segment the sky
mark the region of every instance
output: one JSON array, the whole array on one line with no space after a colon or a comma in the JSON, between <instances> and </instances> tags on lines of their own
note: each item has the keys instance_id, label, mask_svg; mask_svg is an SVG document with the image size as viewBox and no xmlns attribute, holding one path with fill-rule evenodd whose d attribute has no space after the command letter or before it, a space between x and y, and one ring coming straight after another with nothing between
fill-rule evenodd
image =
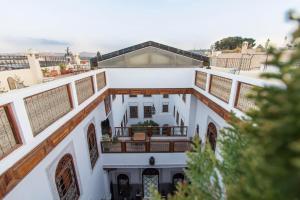
<instances>
[{"instance_id":1,"label":"sky","mask_svg":"<svg viewBox=\"0 0 300 200\"><path fill-rule=\"evenodd\" d=\"M283 45L285 36L289 36L295 25L287 20L286 13L290 8L300 12L300 0L46 0L0 0L1 5L0 20L0 53L24 52L29 49L44 52L63 52L68 45L73 52L97 52L106 53L150 40L187 50L209 48L216 41L229 36L253 37L257 44L264 44L269 37L273 44Z\"/></svg>"}]
</instances>

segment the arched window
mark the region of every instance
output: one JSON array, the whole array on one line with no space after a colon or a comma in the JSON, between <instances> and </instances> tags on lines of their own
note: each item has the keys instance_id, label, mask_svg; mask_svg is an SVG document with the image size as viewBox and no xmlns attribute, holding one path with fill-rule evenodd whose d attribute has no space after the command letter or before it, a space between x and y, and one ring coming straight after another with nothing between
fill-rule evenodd
<instances>
[{"instance_id":1,"label":"arched window","mask_svg":"<svg viewBox=\"0 0 300 200\"><path fill-rule=\"evenodd\" d=\"M87 138L89 151L90 159L92 167L92 168L94 167L99 156L97 144L96 135L95 127L93 123L91 123L88 128L87 134Z\"/></svg>"},{"instance_id":2,"label":"arched window","mask_svg":"<svg viewBox=\"0 0 300 200\"><path fill-rule=\"evenodd\" d=\"M176 189L176 187L178 183L182 183L184 181L184 177L183 173L178 173L174 174L172 179L173 191L177 190Z\"/></svg>"},{"instance_id":3,"label":"arched window","mask_svg":"<svg viewBox=\"0 0 300 200\"><path fill-rule=\"evenodd\" d=\"M121 175L118 175L117 179L118 189L118 193L120 197L125 198L130 196L130 189L129 180L128 176L124 174L119 174Z\"/></svg>"},{"instance_id":4,"label":"arched window","mask_svg":"<svg viewBox=\"0 0 300 200\"><path fill-rule=\"evenodd\" d=\"M143 180L143 190L144 198L147 198L151 197L151 189L152 187L157 190L158 190L159 182L159 174L158 170L152 168L148 168L143 171L143 176L142 174Z\"/></svg>"},{"instance_id":5,"label":"arched window","mask_svg":"<svg viewBox=\"0 0 300 200\"><path fill-rule=\"evenodd\" d=\"M78 199L80 195L77 179L72 157L70 154L67 154L62 157L57 166L55 176L55 180L60 199L63 200L76 200Z\"/></svg>"},{"instance_id":6,"label":"arched window","mask_svg":"<svg viewBox=\"0 0 300 200\"><path fill-rule=\"evenodd\" d=\"M207 137L208 141L210 144L213 151L215 151L216 147L217 135L217 129L215 125L213 124L215 123L210 122L212 123L209 123L207 130Z\"/></svg>"}]
</instances>

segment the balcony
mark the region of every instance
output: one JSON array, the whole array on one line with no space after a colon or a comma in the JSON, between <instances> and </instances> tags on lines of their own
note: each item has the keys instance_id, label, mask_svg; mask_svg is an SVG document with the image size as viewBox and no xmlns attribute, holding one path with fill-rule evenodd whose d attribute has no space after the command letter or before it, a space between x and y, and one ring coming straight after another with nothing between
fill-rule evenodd
<instances>
[{"instance_id":1,"label":"balcony","mask_svg":"<svg viewBox=\"0 0 300 200\"><path fill-rule=\"evenodd\" d=\"M193 143L189 140L165 140L161 139L159 140L155 139L151 139L147 141L120 140L116 141L101 141L101 145L102 153L174 153L185 152L191 150L192 144Z\"/></svg>"},{"instance_id":2,"label":"balcony","mask_svg":"<svg viewBox=\"0 0 300 200\"><path fill-rule=\"evenodd\" d=\"M120 137L133 137L134 133L137 132L144 132L149 137L186 137L187 135L187 126L167 126L159 127L151 126L147 127L139 126L135 126L133 127L115 127L115 136Z\"/></svg>"}]
</instances>

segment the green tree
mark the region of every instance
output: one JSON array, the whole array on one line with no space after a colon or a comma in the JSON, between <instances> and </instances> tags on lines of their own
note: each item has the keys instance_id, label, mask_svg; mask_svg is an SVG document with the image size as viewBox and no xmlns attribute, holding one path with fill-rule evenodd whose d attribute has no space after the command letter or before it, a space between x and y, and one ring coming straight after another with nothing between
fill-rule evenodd
<instances>
[{"instance_id":1,"label":"green tree","mask_svg":"<svg viewBox=\"0 0 300 200\"><path fill-rule=\"evenodd\" d=\"M254 89L254 93L250 96L255 102L258 108L247 113L248 118L237 122L237 119L231 123L233 128L225 130L225 135L234 135L241 138L244 142L243 149L240 149L234 163L229 159L233 159L229 145L224 143L223 155L224 161L222 169L227 190L228 199L300 199L300 105L300 70L299 66L300 56L300 48L298 45L294 51L289 60L284 63L281 58L284 52L272 48L269 50L273 58L270 64L278 67L279 73L266 73L261 76L272 80L281 85L277 86L269 86ZM298 28L294 35L294 42L299 41L300 35L300 24L298 19ZM234 180L229 176L236 175ZM227 169L230 165L231 172ZM235 139L234 146L237 145Z\"/></svg>"},{"instance_id":2,"label":"green tree","mask_svg":"<svg viewBox=\"0 0 300 200\"><path fill-rule=\"evenodd\" d=\"M220 142L221 149L222 161L215 160L207 147L203 152L198 147L195 151L188 154L189 158L188 167L186 173L191 183L178 186L178 192L170 198L175 200L184 199L220 199L222 194L219 186L210 181L212 176L216 180L218 180L214 170L218 168L222 175L226 191L226 198L230 200L239 200L243 199L255 200L260 199L273 200L300 199L300 84L300 69L299 65L300 57L300 45L297 45L289 60L285 62L282 61L282 56L285 52L271 48L269 51L273 59L268 63L278 67L278 73L266 73L261 76L267 79L271 79L276 85L255 88L249 97L256 103L257 109L250 110L245 118L239 119L233 116L230 122L230 127L222 131ZM300 20L296 19L298 22L297 30L293 34L294 39L293 42L299 44L300 36ZM157 192L153 199L159 199ZM293 14L291 14L291 19L294 19Z\"/></svg>"},{"instance_id":3,"label":"green tree","mask_svg":"<svg viewBox=\"0 0 300 200\"><path fill-rule=\"evenodd\" d=\"M255 40L252 38L244 38L237 36L233 37L230 37L224 38L216 42L215 43L214 45L216 50L233 50L237 48L241 48L244 41L247 41L248 43L248 48L251 48L255 46Z\"/></svg>"}]
</instances>

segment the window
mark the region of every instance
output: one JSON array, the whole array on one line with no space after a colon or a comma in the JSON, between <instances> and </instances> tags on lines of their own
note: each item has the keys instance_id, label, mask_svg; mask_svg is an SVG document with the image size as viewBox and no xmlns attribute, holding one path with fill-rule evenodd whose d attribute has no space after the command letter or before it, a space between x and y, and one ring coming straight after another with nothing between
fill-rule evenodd
<instances>
[{"instance_id":1,"label":"window","mask_svg":"<svg viewBox=\"0 0 300 200\"><path fill-rule=\"evenodd\" d=\"M67 154L62 157L57 166L55 176L55 181L57 188L58 193L61 200L68 200L70 199L75 200L79 198L80 194L77 179L72 157L70 154Z\"/></svg>"},{"instance_id":2,"label":"window","mask_svg":"<svg viewBox=\"0 0 300 200\"><path fill-rule=\"evenodd\" d=\"M180 131L181 135L184 135L184 122L181 118L180 127Z\"/></svg>"},{"instance_id":3,"label":"window","mask_svg":"<svg viewBox=\"0 0 300 200\"><path fill-rule=\"evenodd\" d=\"M130 118L138 118L138 107L136 106L130 106L129 108L130 114Z\"/></svg>"},{"instance_id":4,"label":"window","mask_svg":"<svg viewBox=\"0 0 300 200\"><path fill-rule=\"evenodd\" d=\"M142 95L145 97L152 97L152 95Z\"/></svg>"},{"instance_id":5,"label":"window","mask_svg":"<svg viewBox=\"0 0 300 200\"><path fill-rule=\"evenodd\" d=\"M94 168L94 167L99 156L97 144L96 133L94 124L91 123L88 128L87 135L88 144L89 150L89 154L92 168Z\"/></svg>"},{"instance_id":6,"label":"window","mask_svg":"<svg viewBox=\"0 0 300 200\"><path fill-rule=\"evenodd\" d=\"M212 123L209 123L207 130L207 134L208 140L213 151L215 151L216 147L217 137L217 129L214 123L210 122Z\"/></svg>"},{"instance_id":7,"label":"window","mask_svg":"<svg viewBox=\"0 0 300 200\"><path fill-rule=\"evenodd\" d=\"M179 112L177 110L176 117L176 124L179 125Z\"/></svg>"},{"instance_id":8,"label":"window","mask_svg":"<svg viewBox=\"0 0 300 200\"><path fill-rule=\"evenodd\" d=\"M124 103L124 95L122 95L122 103Z\"/></svg>"},{"instance_id":9,"label":"window","mask_svg":"<svg viewBox=\"0 0 300 200\"><path fill-rule=\"evenodd\" d=\"M112 97L113 102L116 98L116 95L114 93L112 96Z\"/></svg>"},{"instance_id":10,"label":"window","mask_svg":"<svg viewBox=\"0 0 300 200\"><path fill-rule=\"evenodd\" d=\"M173 115L175 119L175 105L173 108Z\"/></svg>"},{"instance_id":11,"label":"window","mask_svg":"<svg viewBox=\"0 0 300 200\"><path fill-rule=\"evenodd\" d=\"M163 94L163 98L169 98L169 95L167 94Z\"/></svg>"},{"instance_id":12,"label":"window","mask_svg":"<svg viewBox=\"0 0 300 200\"><path fill-rule=\"evenodd\" d=\"M199 136L199 125L197 123L196 130L196 135Z\"/></svg>"},{"instance_id":13,"label":"window","mask_svg":"<svg viewBox=\"0 0 300 200\"><path fill-rule=\"evenodd\" d=\"M144 118L152 118L152 106L144 106Z\"/></svg>"},{"instance_id":14,"label":"window","mask_svg":"<svg viewBox=\"0 0 300 200\"><path fill-rule=\"evenodd\" d=\"M169 112L169 107L168 103L163 103L162 108L162 112Z\"/></svg>"},{"instance_id":15,"label":"window","mask_svg":"<svg viewBox=\"0 0 300 200\"><path fill-rule=\"evenodd\" d=\"M125 112L125 121L127 125L128 122L128 118L127 109Z\"/></svg>"},{"instance_id":16,"label":"window","mask_svg":"<svg viewBox=\"0 0 300 200\"><path fill-rule=\"evenodd\" d=\"M183 94L182 97L182 99L185 103L186 101L186 94Z\"/></svg>"},{"instance_id":17,"label":"window","mask_svg":"<svg viewBox=\"0 0 300 200\"><path fill-rule=\"evenodd\" d=\"M131 98L137 97L137 95L129 95L130 99Z\"/></svg>"}]
</instances>

